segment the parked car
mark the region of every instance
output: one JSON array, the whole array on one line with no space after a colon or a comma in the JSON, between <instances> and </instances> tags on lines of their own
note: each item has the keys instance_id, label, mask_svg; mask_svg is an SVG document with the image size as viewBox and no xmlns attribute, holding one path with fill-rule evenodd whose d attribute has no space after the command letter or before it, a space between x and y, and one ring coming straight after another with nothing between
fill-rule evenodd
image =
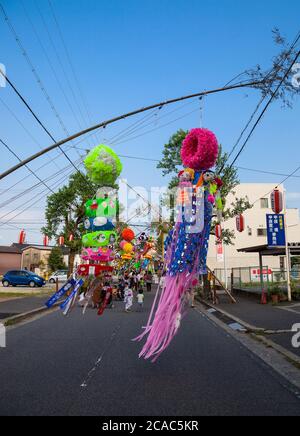
<instances>
[{"instance_id":1,"label":"parked car","mask_svg":"<svg viewBox=\"0 0 300 436\"><path fill-rule=\"evenodd\" d=\"M32 272L25 270L11 270L13 271L9 271L5 274L4 275L2 279L2 283L4 287L15 286L28 286L32 287L32 288L36 286L41 287L45 285L46 283L45 279Z\"/></svg>"},{"instance_id":2,"label":"parked car","mask_svg":"<svg viewBox=\"0 0 300 436\"><path fill-rule=\"evenodd\" d=\"M66 270L59 270L55 272L49 277L49 282L51 283L55 283L58 278L59 283L60 282L66 282L68 278L68 271Z\"/></svg>"}]
</instances>

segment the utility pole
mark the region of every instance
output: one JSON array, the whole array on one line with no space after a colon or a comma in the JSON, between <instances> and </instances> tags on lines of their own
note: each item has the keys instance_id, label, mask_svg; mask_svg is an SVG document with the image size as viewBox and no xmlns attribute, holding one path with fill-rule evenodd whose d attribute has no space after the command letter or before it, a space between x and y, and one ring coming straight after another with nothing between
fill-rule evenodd
<instances>
[{"instance_id":1,"label":"utility pole","mask_svg":"<svg viewBox=\"0 0 300 436\"><path fill-rule=\"evenodd\" d=\"M227 263L226 254L226 250L225 246L226 248L224 241L223 242L223 248L224 264L225 281L225 287L227 291L228 289L228 276Z\"/></svg>"},{"instance_id":2,"label":"utility pole","mask_svg":"<svg viewBox=\"0 0 300 436\"><path fill-rule=\"evenodd\" d=\"M143 107L102 122L78 132L51 145L30 156L7 170L0 174L0 180L27 164L41 156L77 138L101 128L106 128L107 126L116 122L156 108L160 109L168 105L187 100L203 96L205 96L228 91L246 88L252 88L263 83L263 81L253 81L251 82L243 83L220 88L200 92L169 100L168 100L153 104L149 106ZM3 76L13 89L19 94L3 71L0 68L0 75Z\"/></svg>"},{"instance_id":3,"label":"utility pole","mask_svg":"<svg viewBox=\"0 0 300 436\"><path fill-rule=\"evenodd\" d=\"M289 247L288 242L288 234L287 213L286 194L286 190L284 188L283 193L283 203L284 207L283 211L284 215L285 237L285 241L286 259L287 279L288 300L290 302L292 301L291 280L291 264Z\"/></svg>"}]
</instances>

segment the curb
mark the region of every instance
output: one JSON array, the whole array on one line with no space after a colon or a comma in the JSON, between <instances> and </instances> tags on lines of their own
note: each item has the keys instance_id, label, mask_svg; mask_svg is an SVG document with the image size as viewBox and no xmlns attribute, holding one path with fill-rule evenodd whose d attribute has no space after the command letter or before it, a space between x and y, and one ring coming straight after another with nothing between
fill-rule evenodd
<instances>
[{"instance_id":1,"label":"curb","mask_svg":"<svg viewBox=\"0 0 300 436\"><path fill-rule=\"evenodd\" d=\"M263 334L268 335L284 333L290 333L292 330L280 330L274 331L266 329L253 326L230 314L222 309L217 308L213 305L198 297L196 300L202 304L206 308L212 309L230 320L234 323L237 323L246 329L242 332L244 333L250 334L254 339L258 340L268 347L272 348L282 355L287 359L298 366L300 366L300 358L295 354L291 352L285 348L277 344L270 339L263 336ZM230 327L230 325L225 323L226 327ZM211 312L212 317L213 316L214 312Z\"/></svg>"},{"instance_id":2,"label":"curb","mask_svg":"<svg viewBox=\"0 0 300 436\"><path fill-rule=\"evenodd\" d=\"M241 324L248 332L259 333L265 333L266 329L254 326L244 321L237 317L236 317L212 304L211 304L204 300L198 297L196 297L197 301L199 301L202 305L211 309L214 309L215 311L220 313L228 318L233 322ZM268 332L272 332L269 329Z\"/></svg>"},{"instance_id":3,"label":"curb","mask_svg":"<svg viewBox=\"0 0 300 436\"><path fill-rule=\"evenodd\" d=\"M56 303L53 307L49 309L48 307L42 307L17 315L7 318L6 318L2 320L2 324L6 327L14 325L31 318L37 315L42 314L46 312L51 312L55 310L55 309L60 305Z\"/></svg>"}]
</instances>

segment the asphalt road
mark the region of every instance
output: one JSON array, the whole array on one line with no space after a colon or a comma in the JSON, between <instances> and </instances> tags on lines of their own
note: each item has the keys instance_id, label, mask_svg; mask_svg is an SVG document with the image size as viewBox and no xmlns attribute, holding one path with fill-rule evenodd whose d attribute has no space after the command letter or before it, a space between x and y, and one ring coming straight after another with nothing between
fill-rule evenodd
<instances>
[{"instance_id":1,"label":"asphalt road","mask_svg":"<svg viewBox=\"0 0 300 436\"><path fill-rule=\"evenodd\" d=\"M140 332L140 327L145 323L152 297L146 294L146 307L143 313L136 312L128 314L123 312L123 306L120 302L115 309L107 311L99 318L94 310L88 310L85 316L76 308L67 319L58 311L8 331L6 349L0 348L0 415L45 415L154 416L253 415L300 415L300 401L289 388L286 382L233 338L197 311L191 309L183 322L182 327L170 347L155 365L137 358L141 345L130 340Z\"/></svg>"}]
</instances>

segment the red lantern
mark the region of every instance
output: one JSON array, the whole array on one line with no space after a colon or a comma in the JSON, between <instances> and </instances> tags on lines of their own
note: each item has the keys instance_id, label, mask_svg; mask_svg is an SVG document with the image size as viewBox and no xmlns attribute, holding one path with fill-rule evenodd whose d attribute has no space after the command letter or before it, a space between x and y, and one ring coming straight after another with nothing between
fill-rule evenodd
<instances>
[{"instance_id":1,"label":"red lantern","mask_svg":"<svg viewBox=\"0 0 300 436\"><path fill-rule=\"evenodd\" d=\"M74 236L75 235L71 234L69 236L69 242L70 242L74 241Z\"/></svg>"},{"instance_id":2,"label":"red lantern","mask_svg":"<svg viewBox=\"0 0 300 436\"><path fill-rule=\"evenodd\" d=\"M243 232L245 229L245 220L243 215L241 214L236 217L236 227L238 232Z\"/></svg>"},{"instance_id":3,"label":"red lantern","mask_svg":"<svg viewBox=\"0 0 300 436\"><path fill-rule=\"evenodd\" d=\"M59 238L59 242L58 240L60 246L63 246L65 241L64 238L64 236L60 236Z\"/></svg>"},{"instance_id":4,"label":"red lantern","mask_svg":"<svg viewBox=\"0 0 300 436\"><path fill-rule=\"evenodd\" d=\"M19 235L19 244L24 244L26 237L26 232L23 230L22 229Z\"/></svg>"},{"instance_id":5,"label":"red lantern","mask_svg":"<svg viewBox=\"0 0 300 436\"><path fill-rule=\"evenodd\" d=\"M271 195L271 206L274 213L277 214L281 213L283 209L283 197L282 192L277 189L274 189Z\"/></svg>"},{"instance_id":6,"label":"red lantern","mask_svg":"<svg viewBox=\"0 0 300 436\"><path fill-rule=\"evenodd\" d=\"M46 246L50 245L49 244L49 237L46 235L44 235L43 241L43 245Z\"/></svg>"},{"instance_id":7,"label":"red lantern","mask_svg":"<svg viewBox=\"0 0 300 436\"><path fill-rule=\"evenodd\" d=\"M222 236L222 229L221 224L217 224L215 230L215 235L218 240L220 240Z\"/></svg>"}]
</instances>

